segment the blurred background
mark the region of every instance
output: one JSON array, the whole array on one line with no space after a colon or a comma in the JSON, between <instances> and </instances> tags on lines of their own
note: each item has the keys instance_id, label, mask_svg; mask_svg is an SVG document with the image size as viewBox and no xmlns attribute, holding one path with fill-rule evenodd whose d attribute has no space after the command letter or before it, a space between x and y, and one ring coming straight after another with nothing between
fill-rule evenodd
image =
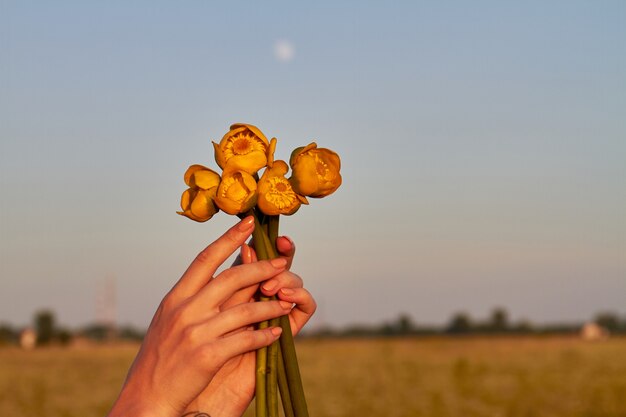
<instances>
[{"instance_id":1,"label":"blurred background","mask_svg":"<svg viewBox=\"0 0 626 417\"><path fill-rule=\"evenodd\" d=\"M99 325L112 326L140 338L158 304L197 253L236 221L222 212L203 225L176 216L186 167L197 162L215 168L211 141L219 141L234 121L255 124L269 137L278 137L277 159L287 159L294 148L314 141L341 154L343 184L337 193L282 220L281 230L298 244L295 268L320 305L309 327L310 334L385 334L501 329L577 330L584 322L598 318L615 333L626 329L626 3L621 1L439 2L315 2L245 2L225 5L208 2L0 2L0 325L8 335L30 327L62 329L68 340L75 333ZM425 415L456 415L444 396L432 395ZM452 355L450 365L463 377L473 374L473 364ZM626 392L623 379L612 392ZM100 407L105 412L110 398L105 396Z\"/></svg>"}]
</instances>

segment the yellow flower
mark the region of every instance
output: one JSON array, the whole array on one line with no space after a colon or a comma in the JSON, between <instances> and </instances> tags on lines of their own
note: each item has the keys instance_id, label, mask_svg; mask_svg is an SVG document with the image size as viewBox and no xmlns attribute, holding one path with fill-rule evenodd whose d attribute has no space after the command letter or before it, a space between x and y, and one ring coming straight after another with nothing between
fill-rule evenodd
<instances>
[{"instance_id":1,"label":"yellow flower","mask_svg":"<svg viewBox=\"0 0 626 417\"><path fill-rule=\"evenodd\" d=\"M336 153L328 149L322 148L317 148L315 141L305 147L301 147L294 150L291 155L290 162L293 171L290 181L296 193L307 196L318 198L324 197L334 192L342 184L342 178L340 174L340 158Z\"/></svg>"},{"instance_id":2,"label":"yellow flower","mask_svg":"<svg viewBox=\"0 0 626 417\"><path fill-rule=\"evenodd\" d=\"M272 167L265 170L258 184L258 206L261 211L268 215L280 215L278 214L290 215L296 212L302 203L308 204L306 198L295 193L290 183L285 177L288 170L288 166L285 161L278 160L273 163Z\"/></svg>"},{"instance_id":3,"label":"yellow flower","mask_svg":"<svg viewBox=\"0 0 626 417\"><path fill-rule=\"evenodd\" d=\"M181 199L181 207L183 211L177 213L199 222L204 222L210 219L219 210L213 201L216 194L220 180L219 174L201 165L191 165L185 173L184 179L189 188L183 192Z\"/></svg>"},{"instance_id":4,"label":"yellow flower","mask_svg":"<svg viewBox=\"0 0 626 417\"><path fill-rule=\"evenodd\" d=\"M254 174L260 169L272 163L274 150L276 145L276 140L274 137L270 143L265 136L257 127L247 124L238 123L232 125L229 132L225 134L219 144L213 142L215 153L215 159L218 165L223 169L229 168L229 169L245 171L250 174Z\"/></svg>"},{"instance_id":5,"label":"yellow flower","mask_svg":"<svg viewBox=\"0 0 626 417\"><path fill-rule=\"evenodd\" d=\"M228 169L223 172L222 179L217 191L215 202L220 209L229 214L234 215L245 212L251 209L256 205L257 199L257 183L253 176L244 171Z\"/></svg>"}]
</instances>

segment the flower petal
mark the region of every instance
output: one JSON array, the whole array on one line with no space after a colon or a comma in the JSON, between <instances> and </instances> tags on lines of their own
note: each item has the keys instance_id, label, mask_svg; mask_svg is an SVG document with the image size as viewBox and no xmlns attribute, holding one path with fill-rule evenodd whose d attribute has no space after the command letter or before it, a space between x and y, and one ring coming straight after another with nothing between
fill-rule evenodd
<instances>
[{"instance_id":1,"label":"flower petal","mask_svg":"<svg viewBox=\"0 0 626 417\"><path fill-rule=\"evenodd\" d=\"M206 169L195 171L192 175L191 180L192 186L195 186L204 190L208 190L219 185L221 179L219 175L215 172L207 168Z\"/></svg>"},{"instance_id":2,"label":"flower petal","mask_svg":"<svg viewBox=\"0 0 626 417\"><path fill-rule=\"evenodd\" d=\"M230 126L231 131L235 130L235 131L239 132L243 130L244 129L240 130L242 128L246 128L251 131L254 135L258 137L264 142L269 145L269 143L266 137L260 130L260 129L253 125L242 123L236 123Z\"/></svg>"},{"instance_id":3,"label":"flower petal","mask_svg":"<svg viewBox=\"0 0 626 417\"><path fill-rule=\"evenodd\" d=\"M209 220L218 210L214 202L214 198L216 193L217 188L214 188L210 190L199 190L196 196L191 203L190 210L193 215L202 221Z\"/></svg>"},{"instance_id":4,"label":"flower petal","mask_svg":"<svg viewBox=\"0 0 626 417\"><path fill-rule=\"evenodd\" d=\"M190 188L186 190L182 193L181 200L181 207L184 211L189 210L192 201L196 194L196 191Z\"/></svg>"},{"instance_id":5,"label":"flower petal","mask_svg":"<svg viewBox=\"0 0 626 417\"><path fill-rule=\"evenodd\" d=\"M196 171L203 170L208 170L210 169L202 165L196 164L189 166L184 175L184 181L186 185L191 186L191 177Z\"/></svg>"},{"instance_id":6,"label":"flower petal","mask_svg":"<svg viewBox=\"0 0 626 417\"><path fill-rule=\"evenodd\" d=\"M271 168L274 162L274 155L277 142L277 138L272 138L269 144L269 146L267 154L267 166Z\"/></svg>"}]
</instances>

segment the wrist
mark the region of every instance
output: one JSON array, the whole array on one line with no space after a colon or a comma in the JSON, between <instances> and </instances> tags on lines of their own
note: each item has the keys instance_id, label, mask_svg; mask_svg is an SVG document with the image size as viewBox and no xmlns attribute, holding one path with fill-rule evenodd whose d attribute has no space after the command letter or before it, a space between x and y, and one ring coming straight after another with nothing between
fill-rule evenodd
<instances>
[{"instance_id":1,"label":"wrist","mask_svg":"<svg viewBox=\"0 0 626 417\"><path fill-rule=\"evenodd\" d=\"M155 402L146 401L145 396L140 393L130 393L129 390L123 389L113 406L107 417L126 417L130 416L137 417L180 417L180 414L159 405Z\"/></svg>"},{"instance_id":2,"label":"wrist","mask_svg":"<svg viewBox=\"0 0 626 417\"><path fill-rule=\"evenodd\" d=\"M216 396L214 395L205 397L200 400L197 399L189 405L180 417L241 417L249 406L249 402L245 404L242 403L241 399L235 396L224 395L223 392Z\"/></svg>"},{"instance_id":3,"label":"wrist","mask_svg":"<svg viewBox=\"0 0 626 417\"><path fill-rule=\"evenodd\" d=\"M126 416L141 417L147 417L151 416L158 417L167 417L163 414L160 414L155 410L147 406L143 406L138 404L127 404L116 402L107 417L122 417Z\"/></svg>"}]
</instances>

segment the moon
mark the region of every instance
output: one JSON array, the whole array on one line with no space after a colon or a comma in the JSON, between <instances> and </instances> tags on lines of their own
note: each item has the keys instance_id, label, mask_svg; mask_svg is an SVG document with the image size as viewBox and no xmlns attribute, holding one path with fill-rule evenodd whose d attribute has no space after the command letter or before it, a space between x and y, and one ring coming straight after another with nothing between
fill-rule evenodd
<instances>
[{"instance_id":1,"label":"moon","mask_svg":"<svg viewBox=\"0 0 626 417\"><path fill-rule=\"evenodd\" d=\"M274 54L276 58L279 62L291 62L294 58L295 52L295 48L292 42L282 39L275 42L274 47Z\"/></svg>"}]
</instances>

